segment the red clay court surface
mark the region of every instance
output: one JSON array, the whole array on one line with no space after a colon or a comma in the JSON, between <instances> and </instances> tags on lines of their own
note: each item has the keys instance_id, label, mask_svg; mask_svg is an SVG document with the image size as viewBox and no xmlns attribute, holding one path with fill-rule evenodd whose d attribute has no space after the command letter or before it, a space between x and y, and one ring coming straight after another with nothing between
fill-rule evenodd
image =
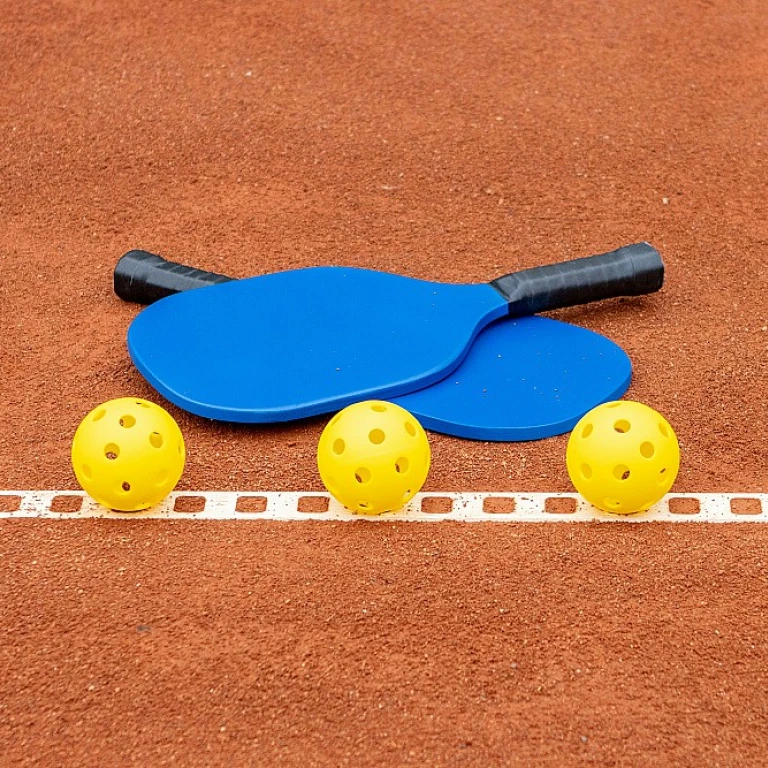
<instances>
[{"instance_id":1,"label":"red clay court surface","mask_svg":"<svg viewBox=\"0 0 768 768\"><path fill-rule=\"evenodd\" d=\"M635 364L630 397L656 408L675 426L683 452L676 494L768 493L766 370L768 340L766 183L768 20L763 2L724 0L661 2L408 2L12 2L0 0L0 264L0 490L78 490L69 462L70 439L83 416L101 401L128 395L160 401L128 361L124 332L138 310L112 295L111 273L121 253L138 246L204 268L240 276L315 264L358 265L444 281L486 281L500 274L649 240L667 264L666 285L659 294L552 314L608 335L625 348ZM0 766L763 766L768 759L768 527L761 523L435 523L178 519L30 518L5 514L0 520ZM314 449L326 419L260 429L213 424L169 408L183 429L190 456L178 491L321 492ZM430 434L434 462L424 492L571 492L564 462L566 436L522 444L479 443Z\"/></svg>"}]
</instances>

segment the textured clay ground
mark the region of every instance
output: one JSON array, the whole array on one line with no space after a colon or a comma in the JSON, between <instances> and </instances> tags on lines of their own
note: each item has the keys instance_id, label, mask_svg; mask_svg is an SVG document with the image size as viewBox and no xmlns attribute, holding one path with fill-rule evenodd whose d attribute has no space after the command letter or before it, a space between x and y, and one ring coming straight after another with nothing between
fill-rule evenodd
<instances>
[{"instance_id":1,"label":"textured clay ground","mask_svg":"<svg viewBox=\"0 0 768 768\"><path fill-rule=\"evenodd\" d=\"M660 410L676 428L684 455L676 492L767 492L765 437L768 322L766 125L768 16L758 0L567 2L396 2L50 1L28 4L0 0L0 489L77 489L68 458L72 434L85 413L104 400L127 395L158 399L129 363L124 334L137 309L112 295L111 273L120 254L138 246L204 268L239 276L315 264L358 265L444 281L486 281L508 272L649 240L665 257L667 283L657 295L553 313L607 335L625 348L635 364L630 396ZM54 766L403 766L758 766L768 752L768 532L761 525L237 523L100 520L43 521L0 519L0 764ZM184 431L190 455L179 490L322 490L315 466L315 445L326 419L279 427L217 426L168 406ZM432 435L433 465L425 491L569 491L563 436L534 443L491 444Z\"/></svg>"}]
</instances>

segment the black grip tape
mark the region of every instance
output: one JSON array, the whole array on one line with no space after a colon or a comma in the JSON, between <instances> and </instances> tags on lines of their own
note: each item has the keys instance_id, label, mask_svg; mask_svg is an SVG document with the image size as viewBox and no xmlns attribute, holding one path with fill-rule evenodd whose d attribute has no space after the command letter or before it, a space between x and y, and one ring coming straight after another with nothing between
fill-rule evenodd
<instances>
[{"instance_id":1,"label":"black grip tape","mask_svg":"<svg viewBox=\"0 0 768 768\"><path fill-rule=\"evenodd\" d=\"M650 245L644 242L625 246L609 253L576 259L562 263L537 267L501 277L489 283L508 300L510 316L522 316L622 296L635 296L656 292L662 287L664 276L664 267L660 254Z\"/></svg>"},{"instance_id":2,"label":"black grip tape","mask_svg":"<svg viewBox=\"0 0 768 768\"><path fill-rule=\"evenodd\" d=\"M197 288L228 282L232 279L226 276L186 266L169 261L155 254L140 250L131 250L121 257L114 270L114 291L122 300L142 304L150 304L169 295Z\"/></svg>"}]
</instances>

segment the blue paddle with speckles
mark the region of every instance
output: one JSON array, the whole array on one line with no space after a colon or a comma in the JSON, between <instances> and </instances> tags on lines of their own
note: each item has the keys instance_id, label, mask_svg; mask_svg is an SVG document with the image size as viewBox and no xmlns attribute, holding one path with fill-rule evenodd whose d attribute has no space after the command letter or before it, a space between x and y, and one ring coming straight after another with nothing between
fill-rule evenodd
<instances>
[{"instance_id":1,"label":"blue paddle with speckles","mask_svg":"<svg viewBox=\"0 0 768 768\"><path fill-rule=\"evenodd\" d=\"M659 254L645 242L604 254L512 273L486 284L437 283L365 269L342 267L311 267L238 280L173 263L143 251L130 251L115 268L115 292L126 300L150 304L129 325L128 346L132 361L151 385L169 401L197 415L224 421L255 423L282 422L335 411L353 402L371 398L394 400L412 412L429 429L468 438L491 440L532 440L568 431L587 410L626 391L632 373L628 357L614 342L585 329L533 315L538 312L624 295L642 295L658 290L663 282L663 265Z\"/></svg>"}]
</instances>

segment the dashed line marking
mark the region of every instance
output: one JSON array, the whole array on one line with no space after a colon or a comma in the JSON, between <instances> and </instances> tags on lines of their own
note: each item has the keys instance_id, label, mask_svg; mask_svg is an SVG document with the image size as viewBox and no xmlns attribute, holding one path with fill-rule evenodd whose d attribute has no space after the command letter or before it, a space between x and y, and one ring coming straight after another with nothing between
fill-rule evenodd
<instances>
[{"instance_id":1,"label":"dashed line marking","mask_svg":"<svg viewBox=\"0 0 768 768\"><path fill-rule=\"evenodd\" d=\"M647 511L631 515L610 514L597 509L575 493L482 493L424 492L418 494L401 510L377 516L366 516L352 513L327 494L319 492L173 492L160 504L142 512L118 512L101 506L83 492L71 491L0 491L0 518L11 519L33 518L67 520L88 518L194 520L295 521L435 522L450 521L471 523L476 522L548 523L557 522L630 522L755 523L768 522L768 493L669 494Z\"/></svg>"}]
</instances>

